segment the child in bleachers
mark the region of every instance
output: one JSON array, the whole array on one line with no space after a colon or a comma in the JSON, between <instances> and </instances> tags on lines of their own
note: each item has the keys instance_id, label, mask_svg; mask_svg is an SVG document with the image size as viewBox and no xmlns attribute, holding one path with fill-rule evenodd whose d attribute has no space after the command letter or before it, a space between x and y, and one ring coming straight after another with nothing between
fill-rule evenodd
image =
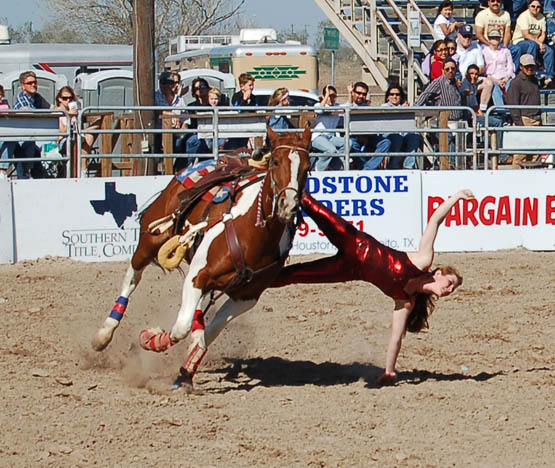
<instances>
[{"instance_id":1,"label":"child in bleachers","mask_svg":"<svg viewBox=\"0 0 555 468\"><path fill-rule=\"evenodd\" d=\"M449 0L445 0L438 8L438 14L433 24L434 30L438 35L440 39L455 39L460 23L453 18L453 3Z\"/></svg>"}]
</instances>

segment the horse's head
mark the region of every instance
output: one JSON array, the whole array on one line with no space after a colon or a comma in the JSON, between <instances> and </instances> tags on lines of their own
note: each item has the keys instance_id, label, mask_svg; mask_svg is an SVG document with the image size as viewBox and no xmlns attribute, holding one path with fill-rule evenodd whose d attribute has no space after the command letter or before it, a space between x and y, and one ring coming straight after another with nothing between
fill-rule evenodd
<instances>
[{"instance_id":1,"label":"horse's head","mask_svg":"<svg viewBox=\"0 0 555 468\"><path fill-rule=\"evenodd\" d=\"M268 170L272 183L272 187L276 201L274 205L278 219L284 223L288 223L292 220L298 209L302 191L306 183L307 174L310 167L309 153L311 140L311 128L306 128L302 135L295 133L289 133L281 136L268 127L268 135L271 146L271 156L268 166Z\"/></svg>"}]
</instances>

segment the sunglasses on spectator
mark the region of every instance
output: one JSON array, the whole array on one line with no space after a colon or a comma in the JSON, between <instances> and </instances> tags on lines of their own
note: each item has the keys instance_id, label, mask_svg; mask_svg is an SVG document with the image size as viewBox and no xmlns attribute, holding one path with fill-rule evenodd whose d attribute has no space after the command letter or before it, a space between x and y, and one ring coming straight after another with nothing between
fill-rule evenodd
<instances>
[{"instance_id":1,"label":"sunglasses on spectator","mask_svg":"<svg viewBox=\"0 0 555 468\"><path fill-rule=\"evenodd\" d=\"M447 50L447 48L440 48L436 49L436 52L446 52Z\"/></svg>"},{"instance_id":2,"label":"sunglasses on spectator","mask_svg":"<svg viewBox=\"0 0 555 468\"><path fill-rule=\"evenodd\" d=\"M447 47L448 50L456 50L456 47L452 46Z\"/></svg>"},{"instance_id":3,"label":"sunglasses on spectator","mask_svg":"<svg viewBox=\"0 0 555 468\"><path fill-rule=\"evenodd\" d=\"M368 93L369 92L365 91L354 90L353 92L358 95L365 96L368 94Z\"/></svg>"},{"instance_id":4,"label":"sunglasses on spectator","mask_svg":"<svg viewBox=\"0 0 555 468\"><path fill-rule=\"evenodd\" d=\"M446 67L445 66L444 71L456 71L456 67Z\"/></svg>"},{"instance_id":5,"label":"sunglasses on spectator","mask_svg":"<svg viewBox=\"0 0 555 468\"><path fill-rule=\"evenodd\" d=\"M401 96L401 94L399 93L395 93L391 92L393 93L389 93L389 96Z\"/></svg>"},{"instance_id":6,"label":"sunglasses on spectator","mask_svg":"<svg viewBox=\"0 0 555 468\"><path fill-rule=\"evenodd\" d=\"M66 100L73 100L73 96L60 96L60 99L65 101Z\"/></svg>"},{"instance_id":7,"label":"sunglasses on spectator","mask_svg":"<svg viewBox=\"0 0 555 468\"><path fill-rule=\"evenodd\" d=\"M207 89L209 88L205 85L199 85L199 86L194 88L194 91L198 91L200 89Z\"/></svg>"},{"instance_id":8,"label":"sunglasses on spectator","mask_svg":"<svg viewBox=\"0 0 555 468\"><path fill-rule=\"evenodd\" d=\"M489 3L494 4L499 4L502 2L499 0L489 0Z\"/></svg>"},{"instance_id":9,"label":"sunglasses on spectator","mask_svg":"<svg viewBox=\"0 0 555 468\"><path fill-rule=\"evenodd\" d=\"M541 5L530 5L530 8L538 9L541 8Z\"/></svg>"},{"instance_id":10,"label":"sunglasses on spectator","mask_svg":"<svg viewBox=\"0 0 555 468\"><path fill-rule=\"evenodd\" d=\"M37 83L37 81L35 80L26 82L22 83L25 85L36 85Z\"/></svg>"}]
</instances>

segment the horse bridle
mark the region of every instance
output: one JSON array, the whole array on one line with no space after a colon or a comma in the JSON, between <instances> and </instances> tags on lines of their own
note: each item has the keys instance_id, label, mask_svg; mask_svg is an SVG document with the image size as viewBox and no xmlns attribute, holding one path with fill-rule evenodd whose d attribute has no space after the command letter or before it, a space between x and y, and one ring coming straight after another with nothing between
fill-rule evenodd
<instances>
[{"instance_id":1,"label":"horse bridle","mask_svg":"<svg viewBox=\"0 0 555 468\"><path fill-rule=\"evenodd\" d=\"M280 198L287 190L293 190L298 197L303 187L296 188L289 186L283 188L276 193L276 184L273 173L272 158L273 160L273 152L279 149L286 149L305 152L308 156L309 150L298 146L284 145L279 145L272 149L272 155L268 163L268 170L262 184L258 195L257 216L256 226L263 227L266 225L267 221L274 217L274 216L277 211L277 205ZM272 209L270 214L262 219L262 192L265 180L265 179L268 174L270 175L270 180L273 194Z\"/></svg>"}]
</instances>

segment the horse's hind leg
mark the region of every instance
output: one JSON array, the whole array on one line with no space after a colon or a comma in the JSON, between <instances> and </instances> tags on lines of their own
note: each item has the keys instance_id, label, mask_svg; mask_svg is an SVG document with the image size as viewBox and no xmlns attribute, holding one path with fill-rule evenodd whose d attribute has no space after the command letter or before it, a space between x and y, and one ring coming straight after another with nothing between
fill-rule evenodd
<instances>
[{"instance_id":1,"label":"horse's hind leg","mask_svg":"<svg viewBox=\"0 0 555 468\"><path fill-rule=\"evenodd\" d=\"M120 295L115 304L111 312L93 338L91 343L93 348L97 351L101 351L106 348L111 341L114 333L124 315L128 302L129 297L136 288L141 279L144 267L139 270L134 269L132 265L130 264L126 273L123 283Z\"/></svg>"},{"instance_id":2,"label":"horse's hind leg","mask_svg":"<svg viewBox=\"0 0 555 468\"><path fill-rule=\"evenodd\" d=\"M205 328L202 311L198 310L195 312L192 327L192 335L193 341L189 349L188 357L180 369L180 373L174 383L174 387L186 386L192 388L192 380L199 366L207 351L207 347L213 342L229 322L243 313L251 309L257 303L257 299L247 300L238 300L228 299L218 311L206 329Z\"/></svg>"}]
</instances>

